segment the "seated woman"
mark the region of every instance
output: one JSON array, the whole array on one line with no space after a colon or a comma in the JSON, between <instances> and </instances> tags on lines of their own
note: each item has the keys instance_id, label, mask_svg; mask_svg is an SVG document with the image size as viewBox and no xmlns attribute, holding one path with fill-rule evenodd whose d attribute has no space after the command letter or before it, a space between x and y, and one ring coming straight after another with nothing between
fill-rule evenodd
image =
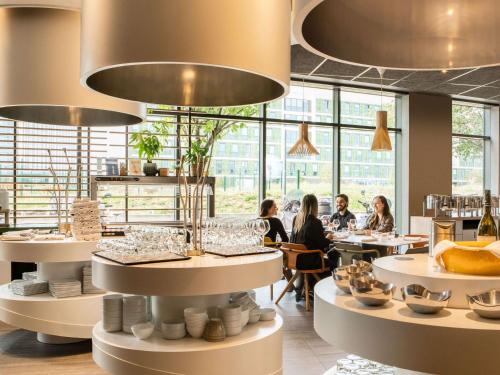
<instances>
[{"instance_id":1,"label":"seated woman","mask_svg":"<svg viewBox=\"0 0 500 375\"><path fill-rule=\"evenodd\" d=\"M265 199L267 200L262 201L260 208L260 217L269 221L270 226L270 230L265 236L272 240L271 241L275 242L278 233L282 242L289 242L289 238L280 219L274 216L276 216L278 209L276 204L274 200L270 199Z\"/></svg>"},{"instance_id":2,"label":"seated woman","mask_svg":"<svg viewBox=\"0 0 500 375\"><path fill-rule=\"evenodd\" d=\"M394 227L394 219L391 213L387 200L384 196L380 195L374 198L372 203L374 210L373 214L368 218L364 229L368 231L391 232ZM372 244L365 244L365 242L362 246L363 249L375 249L379 251L380 256L385 256L388 254L388 250L387 246L376 245ZM371 261L370 255L365 255L363 259L366 261Z\"/></svg>"},{"instance_id":3,"label":"seated woman","mask_svg":"<svg viewBox=\"0 0 500 375\"><path fill-rule=\"evenodd\" d=\"M293 228L291 236L291 242L304 245L308 250L322 250L327 252L331 243L332 233L325 237L323 226L321 221L318 217L318 201L314 194L309 194L304 196L302 202L300 210L293 220ZM316 252L315 254L300 254L297 258L297 269L301 270L321 268L322 261ZM296 300L299 301L302 295L302 288L303 280L299 280L299 286L296 291L297 293Z\"/></svg>"},{"instance_id":4,"label":"seated woman","mask_svg":"<svg viewBox=\"0 0 500 375\"><path fill-rule=\"evenodd\" d=\"M394 219L391 213L387 200L384 196L380 195L374 198L372 203L374 210L373 214L368 218L365 227L362 229L368 230L372 230L382 232L391 232L394 227Z\"/></svg>"}]
</instances>

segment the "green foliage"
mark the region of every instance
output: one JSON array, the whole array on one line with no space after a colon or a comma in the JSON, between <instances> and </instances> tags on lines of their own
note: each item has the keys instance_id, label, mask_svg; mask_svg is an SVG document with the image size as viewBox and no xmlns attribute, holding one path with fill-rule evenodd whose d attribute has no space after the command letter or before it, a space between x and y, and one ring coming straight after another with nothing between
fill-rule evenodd
<instances>
[{"instance_id":1,"label":"green foliage","mask_svg":"<svg viewBox=\"0 0 500 375\"><path fill-rule=\"evenodd\" d=\"M457 134L476 135L483 135L484 131L484 110L482 107L478 107L466 105L452 105L453 133ZM462 138L455 141L454 142L453 152L455 157L462 159L467 159L476 157L482 154L483 142L472 139L466 139Z\"/></svg>"},{"instance_id":2,"label":"green foliage","mask_svg":"<svg viewBox=\"0 0 500 375\"><path fill-rule=\"evenodd\" d=\"M152 129L144 129L138 132L132 133L129 144L138 151L139 158L145 157L148 162L152 162L153 159L159 156L163 149L166 142L166 138L168 134L168 126L163 123L159 122L153 124Z\"/></svg>"},{"instance_id":3,"label":"green foliage","mask_svg":"<svg viewBox=\"0 0 500 375\"><path fill-rule=\"evenodd\" d=\"M192 142L191 147L185 154L185 160L191 165L197 164L199 162L205 159L207 156L209 152L208 146L200 139L199 139Z\"/></svg>"}]
</instances>

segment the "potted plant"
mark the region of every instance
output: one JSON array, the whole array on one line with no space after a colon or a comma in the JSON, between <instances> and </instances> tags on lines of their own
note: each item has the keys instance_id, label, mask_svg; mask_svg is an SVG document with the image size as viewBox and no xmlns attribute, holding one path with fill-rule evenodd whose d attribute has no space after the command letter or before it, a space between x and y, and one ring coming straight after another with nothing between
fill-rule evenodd
<instances>
[{"instance_id":1,"label":"potted plant","mask_svg":"<svg viewBox=\"0 0 500 375\"><path fill-rule=\"evenodd\" d=\"M154 133L148 129L144 129L139 132L136 132L131 135L130 145L138 151L139 158L146 158L147 162L143 166L143 171L146 176L155 176L158 172L156 163L152 163L153 159L158 157L162 151L164 147L162 143L162 138L164 138L164 129L156 124L153 127Z\"/></svg>"},{"instance_id":2,"label":"potted plant","mask_svg":"<svg viewBox=\"0 0 500 375\"><path fill-rule=\"evenodd\" d=\"M206 164L209 152L209 145L203 143L201 139L199 139L191 143L191 148L186 152L185 156L185 160L190 166L191 171L191 175L196 177L201 176L204 174L203 168L205 164Z\"/></svg>"}]
</instances>

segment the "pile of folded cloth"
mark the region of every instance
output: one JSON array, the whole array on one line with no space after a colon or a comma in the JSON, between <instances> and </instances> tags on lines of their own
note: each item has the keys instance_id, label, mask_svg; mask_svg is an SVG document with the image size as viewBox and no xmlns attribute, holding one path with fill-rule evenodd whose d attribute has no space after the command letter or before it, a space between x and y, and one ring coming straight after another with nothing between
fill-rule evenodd
<instances>
[{"instance_id":1,"label":"pile of folded cloth","mask_svg":"<svg viewBox=\"0 0 500 375\"><path fill-rule=\"evenodd\" d=\"M48 291L48 284L46 281L28 280L13 280L10 285L10 288L13 294L24 296L28 296L33 295L47 293Z\"/></svg>"},{"instance_id":2,"label":"pile of folded cloth","mask_svg":"<svg viewBox=\"0 0 500 375\"><path fill-rule=\"evenodd\" d=\"M59 280L49 280L49 291L53 297L59 298L72 297L81 295L81 283L79 280L69 279L63 279Z\"/></svg>"},{"instance_id":3,"label":"pile of folded cloth","mask_svg":"<svg viewBox=\"0 0 500 375\"><path fill-rule=\"evenodd\" d=\"M35 235L36 234L34 230L30 229L31 230L10 231L0 235L0 240L5 241L26 241L32 239Z\"/></svg>"},{"instance_id":4,"label":"pile of folded cloth","mask_svg":"<svg viewBox=\"0 0 500 375\"><path fill-rule=\"evenodd\" d=\"M82 270L83 272L83 279L82 290L83 294L96 294L105 293L105 291L96 287L92 284L92 268L89 264L89 266L84 266Z\"/></svg>"}]
</instances>

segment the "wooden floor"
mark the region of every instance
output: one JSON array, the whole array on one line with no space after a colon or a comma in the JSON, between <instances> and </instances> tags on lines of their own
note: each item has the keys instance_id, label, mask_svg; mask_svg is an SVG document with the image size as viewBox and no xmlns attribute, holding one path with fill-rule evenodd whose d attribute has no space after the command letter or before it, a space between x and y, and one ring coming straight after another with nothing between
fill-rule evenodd
<instances>
[{"instance_id":1,"label":"wooden floor","mask_svg":"<svg viewBox=\"0 0 500 375\"><path fill-rule=\"evenodd\" d=\"M31 332L14 328L0 322L0 375L96 375L107 374L92 361L90 340L74 344L62 345L50 345L39 343L36 339L36 334ZM294 293L288 293L277 307L270 300L268 287L257 290L258 303L264 306L275 306L279 312L284 317L284 338L283 357L284 375L320 375L335 364L336 360L345 356L346 354L326 343L318 337L313 328L313 313L305 311L304 303L296 304ZM275 297L282 289L285 283L281 282L274 285Z\"/></svg>"}]
</instances>

